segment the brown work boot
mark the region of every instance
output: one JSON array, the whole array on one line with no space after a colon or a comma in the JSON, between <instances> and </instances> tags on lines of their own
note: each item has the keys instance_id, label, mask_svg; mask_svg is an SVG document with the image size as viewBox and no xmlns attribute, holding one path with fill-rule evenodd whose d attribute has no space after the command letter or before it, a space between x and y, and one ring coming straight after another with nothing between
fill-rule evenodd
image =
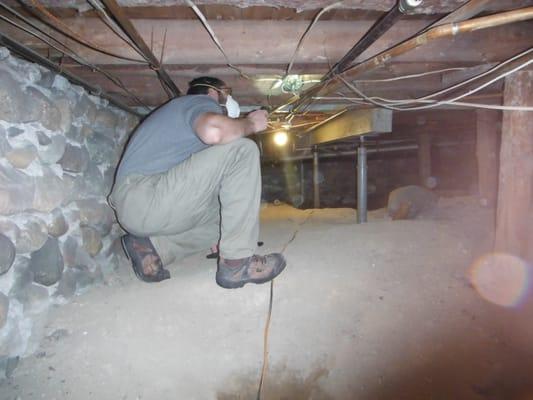
<instances>
[{"instance_id":1,"label":"brown work boot","mask_svg":"<svg viewBox=\"0 0 533 400\"><path fill-rule=\"evenodd\" d=\"M139 237L129 234L128 234L121 237L123 248L126 255L132 263L132 267L137 277L144 282L158 282L170 278L170 274L168 270L165 269L157 252L149 238L145 237Z\"/></svg>"},{"instance_id":2,"label":"brown work boot","mask_svg":"<svg viewBox=\"0 0 533 400\"><path fill-rule=\"evenodd\" d=\"M216 275L216 281L218 285L224 288L239 288L243 286L247 283L252 283L261 284L272 280L280 274L286 266L286 262L282 254L278 253L274 253L263 256L255 255L241 259L224 259L220 258Z\"/></svg>"}]
</instances>

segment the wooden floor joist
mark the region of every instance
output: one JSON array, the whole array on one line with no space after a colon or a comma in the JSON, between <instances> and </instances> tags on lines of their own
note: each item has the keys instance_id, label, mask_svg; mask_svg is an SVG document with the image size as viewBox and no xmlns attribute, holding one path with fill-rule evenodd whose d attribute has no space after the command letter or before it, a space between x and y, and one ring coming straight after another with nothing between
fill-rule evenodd
<instances>
[{"instance_id":1,"label":"wooden floor joist","mask_svg":"<svg viewBox=\"0 0 533 400\"><path fill-rule=\"evenodd\" d=\"M122 9L115 0L103 0L104 4L120 27L130 39L141 51L150 63L151 68L154 70L159 77L165 90L169 92L169 96L180 96L181 92L172 79L168 74L161 64L162 60L158 60L153 53L135 27L127 17Z\"/></svg>"}]
</instances>

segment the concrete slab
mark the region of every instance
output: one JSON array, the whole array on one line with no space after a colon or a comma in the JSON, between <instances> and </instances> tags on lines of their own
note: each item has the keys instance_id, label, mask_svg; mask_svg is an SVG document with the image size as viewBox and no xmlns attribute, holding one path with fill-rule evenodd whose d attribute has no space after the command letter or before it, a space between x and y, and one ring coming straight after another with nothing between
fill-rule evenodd
<instances>
[{"instance_id":1,"label":"concrete slab","mask_svg":"<svg viewBox=\"0 0 533 400\"><path fill-rule=\"evenodd\" d=\"M278 251L298 232L285 251L289 266L274 283L274 304L270 334L270 354L263 399L525 399L533 394L533 346L530 340L533 333L531 297L511 307L498 306L483 299L468 280L473 261L487 249L492 237L490 211L477 207L471 199L442 201L434 215L413 221L387 221L382 209L369 214L370 223L357 226L354 209L299 211L283 205L263 208L262 238L265 252ZM155 285L138 282L127 269L113 286L96 288L53 311L47 328L50 334L64 329L65 335L52 335L32 357L23 360L11 379L0 384L0 399L255 399L263 355L263 332L269 297L269 285L248 285L238 290L224 290L214 284L215 263L200 254L171 267L172 279Z\"/></svg>"}]
</instances>

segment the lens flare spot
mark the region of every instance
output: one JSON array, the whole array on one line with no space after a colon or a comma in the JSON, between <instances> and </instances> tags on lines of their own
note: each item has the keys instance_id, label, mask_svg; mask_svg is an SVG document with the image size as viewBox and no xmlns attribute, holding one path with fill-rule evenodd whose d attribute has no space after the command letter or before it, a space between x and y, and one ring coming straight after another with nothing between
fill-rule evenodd
<instances>
[{"instance_id":1,"label":"lens flare spot","mask_svg":"<svg viewBox=\"0 0 533 400\"><path fill-rule=\"evenodd\" d=\"M274 142L277 146L284 146L287 144L288 140L288 136L287 132L283 131L279 131L275 133L273 138Z\"/></svg>"},{"instance_id":2,"label":"lens flare spot","mask_svg":"<svg viewBox=\"0 0 533 400\"><path fill-rule=\"evenodd\" d=\"M482 257L473 264L470 273L470 279L473 286L484 299L498 305L508 307L518 305L525 296L528 288L529 274L528 266L524 261L517 257L509 254L501 253L491 253Z\"/></svg>"}]
</instances>

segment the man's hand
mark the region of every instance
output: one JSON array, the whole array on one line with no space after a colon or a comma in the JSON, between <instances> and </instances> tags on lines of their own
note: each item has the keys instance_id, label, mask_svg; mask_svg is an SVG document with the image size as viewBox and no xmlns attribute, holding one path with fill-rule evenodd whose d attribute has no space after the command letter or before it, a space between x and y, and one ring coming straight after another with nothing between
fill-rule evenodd
<instances>
[{"instance_id":1,"label":"man's hand","mask_svg":"<svg viewBox=\"0 0 533 400\"><path fill-rule=\"evenodd\" d=\"M263 110L257 110L250 113L246 116L246 119L248 119L252 125L252 129L253 133L257 133L262 131L266 129L267 127L268 115L267 111Z\"/></svg>"}]
</instances>

